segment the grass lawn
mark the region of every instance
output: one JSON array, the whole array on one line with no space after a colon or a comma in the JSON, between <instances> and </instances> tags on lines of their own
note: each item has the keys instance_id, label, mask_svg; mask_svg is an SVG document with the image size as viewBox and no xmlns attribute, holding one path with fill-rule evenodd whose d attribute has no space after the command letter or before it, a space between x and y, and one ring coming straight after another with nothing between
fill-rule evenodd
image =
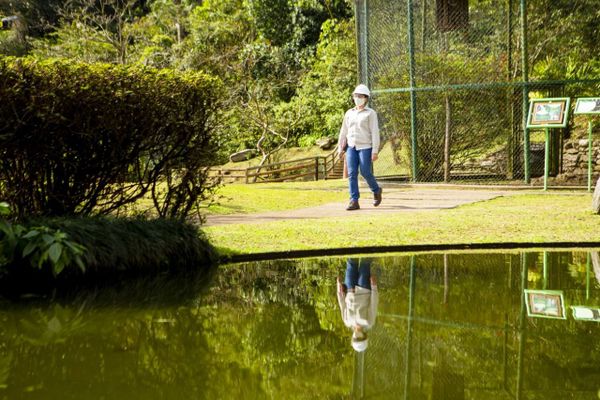
<instances>
[{"instance_id":1,"label":"grass lawn","mask_svg":"<svg viewBox=\"0 0 600 400\"><path fill-rule=\"evenodd\" d=\"M268 222L257 224L238 224L210 226L203 229L222 255L233 254L246 254L295 250L427 244L495 243L500 242L600 242L600 217L591 211L591 194L583 192L550 192L522 193L467 205L452 209L411 212L377 215L367 215L357 218L330 218ZM331 181L321 183L312 190L302 189L307 184L282 184L272 187L257 185L246 185L246 204L252 204L255 196L272 196L261 205L278 209L292 205L308 206L311 201L310 194L320 193L312 199L319 202L324 199L320 194L329 192L336 202L346 200L345 181ZM239 198L236 202L238 210L245 210ZM301 199L300 192L307 196Z\"/></svg>"},{"instance_id":2,"label":"grass lawn","mask_svg":"<svg viewBox=\"0 0 600 400\"><path fill-rule=\"evenodd\" d=\"M219 188L214 204L205 209L206 214L215 214L252 213L289 210L313 206L331 202L344 201L348 198L346 180L337 180L325 180L310 182L290 182L263 184L228 184Z\"/></svg>"}]
</instances>

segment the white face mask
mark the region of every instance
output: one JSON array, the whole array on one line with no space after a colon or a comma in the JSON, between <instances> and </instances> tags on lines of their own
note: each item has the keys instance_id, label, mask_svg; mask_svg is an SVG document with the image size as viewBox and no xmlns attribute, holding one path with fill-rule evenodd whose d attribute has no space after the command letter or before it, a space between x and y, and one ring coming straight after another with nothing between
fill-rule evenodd
<instances>
[{"instance_id":1,"label":"white face mask","mask_svg":"<svg viewBox=\"0 0 600 400\"><path fill-rule=\"evenodd\" d=\"M359 107L365 105L367 101L367 98L365 98L353 97L354 102L357 107Z\"/></svg>"}]
</instances>

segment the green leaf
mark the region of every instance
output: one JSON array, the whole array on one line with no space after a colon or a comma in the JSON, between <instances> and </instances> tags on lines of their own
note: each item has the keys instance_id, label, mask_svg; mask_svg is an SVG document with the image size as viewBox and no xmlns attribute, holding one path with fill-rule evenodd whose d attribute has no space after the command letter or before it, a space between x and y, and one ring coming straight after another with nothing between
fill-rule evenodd
<instances>
[{"instance_id":1,"label":"green leaf","mask_svg":"<svg viewBox=\"0 0 600 400\"><path fill-rule=\"evenodd\" d=\"M77 256L75 257L75 261L78 266L82 271L83 272L85 272L86 268L85 265L82 260L81 257Z\"/></svg>"},{"instance_id":2,"label":"green leaf","mask_svg":"<svg viewBox=\"0 0 600 400\"><path fill-rule=\"evenodd\" d=\"M36 230L32 230L30 231L21 238L26 239L34 238L40 234L40 232Z\"/></svg>"},{"instance_id":3,"label":"green leaf","mask_svg":"<svg viewBox=\"0 0 600 400\"><path fill-rule=\"evenodd\" d=\"M10 214L10 207L8 203L4 202L0 202L0 215L6 215Z\"/></svg>"},{"instance_id":4,"label":"green leaf","mask_svg":"<svg viewBox=\"0 0 600 400\"><path fill-rule=\"evenodd\" d=\"M0 221L0 231L1 231L8 235L8 234L12 233L12 226L8 222L1 220Z\"/></svg>"},{"instance_id":5,"label":"green leaf","mask_svg":"<svg viewBox=\"0 0 600 400\"><path fill-rule=\"evenodd\" d=\"M57 239L53 236L48 234L43 234L42 238L46 245L49 245L55 242L56 240Z\"/></svg>"},{"instance_id":6,"label":"green leaf","mask_svg":"<svg viewBox=\"0 0 600 400\"><path fill-rule=\"evenodd\" d=\"M63 263L56 263L58 264L54 264L53 269L53 273L55 276L61 273L63 270L65 266L65 264Z\"/></svg>"},{"instance_id":7,"label":"green leaf","mask_svg":"<svg viewBox=\"0 0 600 400\"><path fill-rule=\"evenodd\" d=\"M63 246L59 243L53 243L50 247L48 251L49 256L51 261L56 265L58 261L59 260L63 250Z\"/></svg>"},{"instance_id":8,"label":"green leaf","mask_svg":"<svg viewBox=\"0 0 600 400\"><path fill-rule=\"evenodd\" d=\"M37 245L35 242L29 242L24 249L21 256L25 258L35 250L36 250L38 246Z\"/></svg>"},{"instance_id":9,"label":"green leaf","mask_svg":"<svg viewBox=\"0 0 600 400\"><path fill-rule=\"evenodd\" d=\"M37 265L38 269L41 269L43 265L43 263L47 260L48 256L48 250L45 250L40 256L38 260L37 261Z\"/></svg>"}]
</instances>

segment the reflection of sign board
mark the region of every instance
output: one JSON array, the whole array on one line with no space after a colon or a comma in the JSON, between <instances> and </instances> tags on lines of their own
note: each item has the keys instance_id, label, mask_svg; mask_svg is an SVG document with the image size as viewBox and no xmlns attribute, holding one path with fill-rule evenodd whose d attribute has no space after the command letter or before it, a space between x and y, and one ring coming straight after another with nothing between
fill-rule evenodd
<instances>
[{"instance_id":1,"label":"reflection of sign board","mask_svg":"<svg viewBox=\"0 0 600 400\"><path fill-rule=\"evenodd\" d=\"M532 290L524 289L527 308L528 316L533 317L551 318L562 319L566 319L563 295L563 291L539 290Z\"/></svg>"},{"instance_id":2,"label":"reflection of sign board","mask_svg":"<svg viewBox=\"0 0 600 400\"><path fill-rule=\"evenodd\" d=\"M568 115L570 102L570 98L548 98L546 99L537 99L531 100L527 122L527 128L556 128L565 127L568 121Z\"/></svg>"},{"instance_id":3,"label":"reflection of sign board","mask_svg":"<svg viewBox=\"0 0 600 400\"><path fill-rule=\"evenodd\" d=\"M574 114L600 114L600 97L598 98L578 98L575 107Z\"/></svg>"},{"instance_id":4,"label":"reflection of sign board","mask_svg":"<svg viewBox=\"0 0 600 400\"><path fill-rule=\"evenodd\" d=\"M578 320L589 321L595 321L600 322L600 309L596 308L592 308L585 306L571 306L572 311L574 319Z\"/></svg>"}]
</instances>

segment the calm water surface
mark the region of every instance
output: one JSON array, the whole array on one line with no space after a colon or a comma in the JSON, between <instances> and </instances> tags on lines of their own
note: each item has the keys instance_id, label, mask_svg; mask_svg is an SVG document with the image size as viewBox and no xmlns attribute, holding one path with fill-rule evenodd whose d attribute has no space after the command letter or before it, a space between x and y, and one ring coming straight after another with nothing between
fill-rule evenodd
<instances>
[{"instance_id":1,"label":"calm water surface","mask_svg":"<svg viewBox=\"0 0 600 400\"><path fill-rule=\"evenodd\" d=\"M324 258L224 265L208 277L167 278L132 282L116 287L13 299L0 298L0 399L338 399L342 398L405 399L600 399L600 325L595 319L600 317L600 262L595 252L515 252L506 254L438 254L372 257L371 274L378 278L379 300L375 325L369 332L368 350L357 354L351 346L351 331L343 324L336 296L336 276L344 276L347 258ZM576 319L572 306L579 306Z\"/></svg>"}]
</instances>

